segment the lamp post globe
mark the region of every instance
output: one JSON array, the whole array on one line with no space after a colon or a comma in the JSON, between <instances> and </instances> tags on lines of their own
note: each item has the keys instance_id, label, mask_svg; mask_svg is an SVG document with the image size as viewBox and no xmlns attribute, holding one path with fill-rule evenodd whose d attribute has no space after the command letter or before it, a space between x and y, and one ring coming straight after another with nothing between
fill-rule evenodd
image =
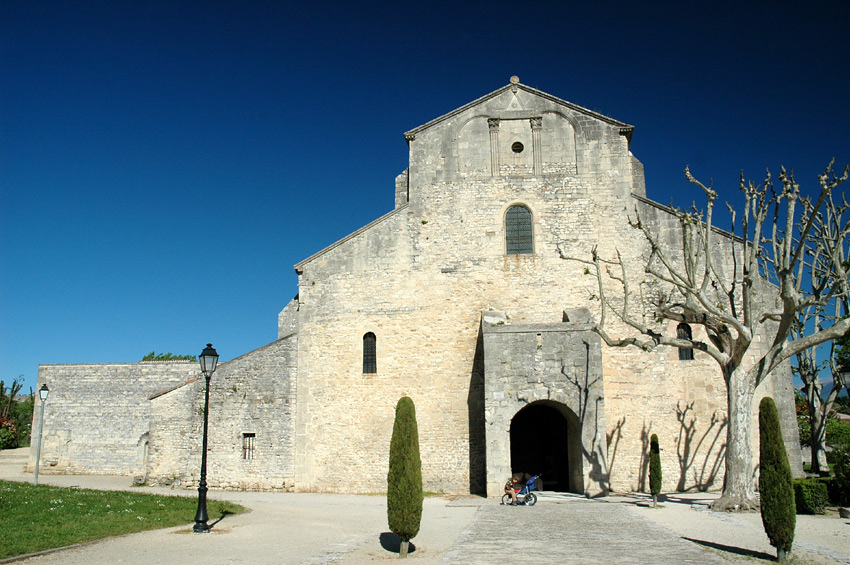
<instances>
[{"instance_id":1,"label":"lamp post globe","mask_svg":"<svg viewBox=\"0 0 850 565\"><path fill-rule=\"evenodd\" d=\"M208 518L206 502L207 488L206 476L207 456L208 430L209 392L210 379L216 368L219 356L210 342L200 355L200 367L205 379L205 391L202 456L198 494L199 492L198 504L193 531L197 533L209 533L210 527L207 522Z\"/></svg>"},{"instance_id":2,"label":"lamp post globe","mask_svg":"<svg viewBox=\"0 0 850 565\"><path fill-rule=\"evenodd\" d=\"M44 412L45 403L48 397L50 391L45 382L38 392L41 403L41 408L39 432L39 436L37 450L36 464L35 469L34 484L38 485L39 468L42 439Z\"/></svg>"},{"instance_id":3,"label":"lamp post globe","mask_svg":"<svg viewBox=\"0 0 850 565\"><path fill-rule=\"evenodd\" d=\"M209 377L216 369L219 355L209 342L200 355L200 360L201 370L205 377Z\"/></svg>"}]
</instances>

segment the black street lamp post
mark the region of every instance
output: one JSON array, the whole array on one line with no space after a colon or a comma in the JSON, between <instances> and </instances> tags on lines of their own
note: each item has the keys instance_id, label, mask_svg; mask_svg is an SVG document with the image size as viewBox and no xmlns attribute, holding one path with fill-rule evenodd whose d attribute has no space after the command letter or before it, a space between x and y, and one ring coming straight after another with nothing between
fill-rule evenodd
<instances>
[{"instance_id":1,"label":"black street lamp post","mask_svg":"<svg viewBox=\"0 0 850 565\"><path fill-rule=\"evenodd\" d=\"M193 529L194 533L208 533L211 527L207 524L208 518L206 502L206 495L208 490L206 480L207 445L208 437L209 386L212 373L215 371L219 355L209 342L201 354L200 359L201 370L204 375L206 383L205 390L204 417L202 459L198 492L199 493L198 506L195 518L195 523Z\"/></svg>"},{"instance_id":2,"label":"black street lamp post","mask_svg":"<svg viewBox=\"0 0 850 565\"><path fill-rule=\"evenodd\" d=\"M40 425L39 430L39 435L35 471L34 484L38 485L39 468L42 439L44 414L45 403L48 397L50 391L47 385L44 383L38 392L41 403Z\"/></svg>"}]
</instances>

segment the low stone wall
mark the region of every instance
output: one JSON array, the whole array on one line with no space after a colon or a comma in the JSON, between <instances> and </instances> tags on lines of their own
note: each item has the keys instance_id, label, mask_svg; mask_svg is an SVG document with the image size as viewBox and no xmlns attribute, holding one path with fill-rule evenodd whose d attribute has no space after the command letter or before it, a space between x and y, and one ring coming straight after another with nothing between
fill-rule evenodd
<instances>
[{"instance_id":1,"label":"low stone wall","mask_svg":"<svg viewBox=\"0 0 850 565\"><path fill-rule=\"evenodd\" d=\"M293 490L295 451L294 432L296 357L297 335L291 334L268 345L220 365L211 378L210 393L207 481L210 488L230 490ZM196 487L199 480L203 426L204 378L201 377L151 399L151 437L150 460L146 479L149 484Z\"/></svg>"},{"instance_id":2,"label":"low stone wall","mask_svg":"<svg viewBox=\"0 0 850 565\"><path fill-rule=\"evenodd\" d=\"M45 405L40 472L137 475L144 473L148 438L150 411L148 397L157 392L184 382L200 374L198 362L184 361L128 363L40 365L37 388L46 383L51 391ZM33 433L38 434L42 405L37 401L33 418ZM28 470L34 470L38 441L32 441Z\"/></svg>"}]
</instances>

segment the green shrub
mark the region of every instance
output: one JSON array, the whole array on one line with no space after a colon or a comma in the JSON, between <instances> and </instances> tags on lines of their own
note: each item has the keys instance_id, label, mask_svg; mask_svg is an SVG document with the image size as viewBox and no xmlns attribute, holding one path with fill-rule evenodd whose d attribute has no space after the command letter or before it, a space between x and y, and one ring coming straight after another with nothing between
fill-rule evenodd
<instances>
[{"instance_id":1,"label":"green shrub","mask_svg":"<svg viewBox=\"0 0 850 565\"><path fill-rule=\"evenodd\" d=\"M826 486L827 490L828 505L833 506L847 506L849 502L846 502L847 497L844 496L844 491L839 489L839 483L832 477L819 477L817 480L821 482ZM844 503L840 502L845 499Z\"/></svg>"},{"instance_id":2,"label":"green shrub","mask_svg":"<svg viewBox=\"0 0 850 565\"><path fill-rule=\"evenodd\" d=\"M784 445L775 404L772 398L766 397L761 400L759 408L760 468L759 482L761 515L764 528L771 545L777 548L777 557L781 562L791 549L794 537L796 522L796 512L791 471Z\"/></svg>"},{"instance_id":3,"label":"green shrub","mask_svg":"<svg viewBox=\"0 0 850 565\"><path fill-rule=\"evenodd\" d=\"M824 514L826 505L828 501L828 493L827 484L817 479L796 479L793 483L795 495L795 500L796 512L799 514Z\"/></svg>"},{"instance_id":4,"label":"green shrub","mask_svg":"<svg viewBox=\"0 0 850 565\"><path fill-rule=\"evenodd\" d=\"M650 441L650 464L649 475L650 491L653 497L653 506L655 506L657 501L657 495L660 494L662 486L662 473L658 438L656 434L652 434Z\"/></svg>"},{"instance_id":5,"label":"green shrub","mask_svg":"<svg viewBox=\"0 0 850 565\"><path fill-rule=\"evenodd\" d=\"M834 449L832 453L834 462L833 469L835 475L830 482L830 501L835 504L841 506L850 506L850 446L845 445Z\"/></svg>"},{"instance_id":6,"label":"green shrub","mask_svg":"<svg viewBox=\"0 0 850 565\"><path fill-rule=\"evenodd\" d=\"M833 447L847 446L850 447L850 422L846 422L839 420L833 415L831 414L826 423L826 444Z\"/></svg>"},{"instance_id":7,"label":"green shrub","mask_svg":"<svg viewBox=\"0 0 850 565\"><path fill-rule=\"evenodd\" d=\"M390 450L387 495L388 526L401 540L400 557L406 557L409 541L419 533L423 502L423 496L418 431L414 403L409 397L402 397L397 404Z\"/></svg>"},{"instance_id":8,"label":"green shrub","mask_svg":"<svg viewBox=\"0 0 850 565\"><path fill-rule=\"evenodd\" d=\"M14 422L11 420L4 418L0 418L0 449L8 449L18 447L18 432Z\"/></svg>"}]
</instances>

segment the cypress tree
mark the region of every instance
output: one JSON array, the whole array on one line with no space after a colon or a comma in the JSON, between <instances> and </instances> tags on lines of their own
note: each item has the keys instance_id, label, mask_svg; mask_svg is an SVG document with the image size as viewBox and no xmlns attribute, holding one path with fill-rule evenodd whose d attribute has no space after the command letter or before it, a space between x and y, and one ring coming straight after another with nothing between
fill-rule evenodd
<instances>
[{"instance_id":1,"label":"cypress tree","mask_svg":"<svg viewBox=\"0 0 850 565\"><path fill-rule=\"evenodd\" d=\"M387 496L388 523L390 530L401 539L400 557L407 557L409 541L418 534L422 512L423 498L418 432L414 403L409 397L402 397L397 403L390 449Z\"/></svg>"},{"instance_id":2,"label":"cypress tree","mask_svg":"<svg viewBox=\"0 0 850 565\"><path fill-rule=\"evenodd\" d=\"M791 471L781 434L777 410L772 398L764 397L759 405L760 468L759 484L760 496L760 508L763 525L771 545L777 548L777 561L784 561L787 553L791 551L796 526L796 509Z\"/></svg>"},{"instance_id":3,"label":"cypress tree","mask_svg":"<svg viewBox=\"0 0 850 565\"><path fill-rule=\"evenodd\" d=\"M650 489L653 499L653 509L657 504L657 495L661 492L662 484L662 473L658 438L656 434L652 434L650 441L650 470L649 468Z\"/></svg>"}]
</instances>

